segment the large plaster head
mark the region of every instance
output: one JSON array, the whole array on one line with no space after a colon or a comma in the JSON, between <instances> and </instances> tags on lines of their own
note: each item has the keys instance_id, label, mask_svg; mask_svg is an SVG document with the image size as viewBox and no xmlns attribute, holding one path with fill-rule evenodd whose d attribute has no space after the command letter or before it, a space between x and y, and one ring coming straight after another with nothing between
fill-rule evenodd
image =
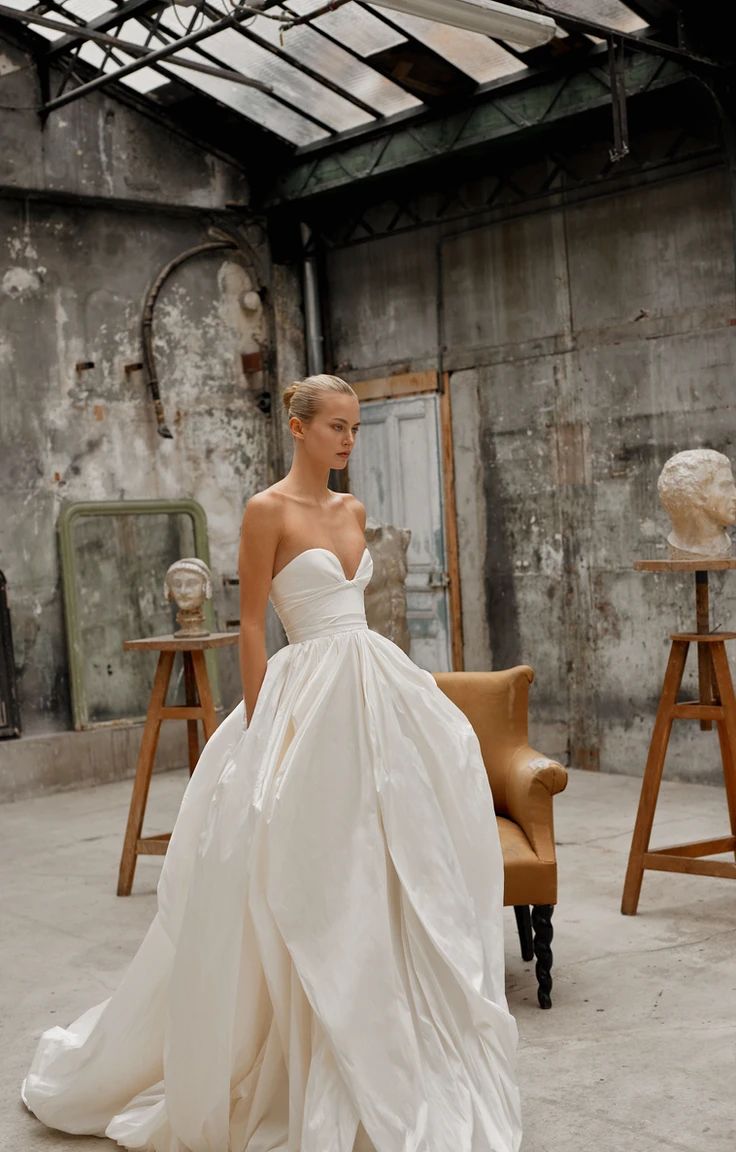
<instances>
[{"instance_id":1,"label":"large plaster head","mask_svg":"<svg viewBox=\"0 0 736 1152\"><path fill-rule=\"evenodd\" d=\"M672 529L667 538L670 545L679 552L711 557L722 557L730 554L732 545L726 528L736 523L736 488L730 461L724 454L710 449L695 449L677 453L666 462L659 476L657 487L661 502L671 519Z\"/></svg>"},{"instance_id":2,"label":"large plaster head","mask_svg":"<svg viewBox=\"0 0 736 1152\"><path fill-rule=\"evenodd\" d=\"M173 563L167 571L164 581L164 594L167 600L174 600L179 610L176 618L181 627L175 635L201 636L209 634L204 621L203 607L205 600L212 597L212 578L208 566L199 558L183 558Z\"/></svg>"}]
</instances>

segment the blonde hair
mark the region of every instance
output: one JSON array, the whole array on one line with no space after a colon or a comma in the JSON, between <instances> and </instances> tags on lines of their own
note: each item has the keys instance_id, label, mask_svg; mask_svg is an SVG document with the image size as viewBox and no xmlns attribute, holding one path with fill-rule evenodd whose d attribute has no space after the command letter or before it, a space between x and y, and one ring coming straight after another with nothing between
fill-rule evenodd
<instances>
[{"instance_id":1,"label":"blonde hair","mask_svg":"<svg viewBox=\"0 0 736 1152\"><path fill-rule=\"evenodd\" d=\"M289 417L294 416L305 422L311 420L319 409L322 396L327 392L336 392L354 395L357 399L357 394L349 383L337 376L325 374L318 374L293 382L282 392L282 401Z\"/></svg>"}]
</instances>

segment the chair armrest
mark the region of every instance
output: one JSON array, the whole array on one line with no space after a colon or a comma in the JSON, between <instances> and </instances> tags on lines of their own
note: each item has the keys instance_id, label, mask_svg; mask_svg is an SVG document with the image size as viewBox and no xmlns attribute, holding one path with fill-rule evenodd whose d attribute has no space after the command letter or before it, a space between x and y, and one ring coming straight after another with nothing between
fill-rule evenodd
<instances>
[{"instance_id":1,"label":"chair armrest","mask_svg":"<svg viewBox=\"0 0 736 1152\"><path fill-rule=\"evenodd\" d=\"M509 817L521 827L537 856L548 863L556 860L554 836L553 809L553 796L566 788L568 777L566 769L558 763L546 757L525 744L517 749L511 759L506 780L507 806Z\"/></svg>"}]
</instances>

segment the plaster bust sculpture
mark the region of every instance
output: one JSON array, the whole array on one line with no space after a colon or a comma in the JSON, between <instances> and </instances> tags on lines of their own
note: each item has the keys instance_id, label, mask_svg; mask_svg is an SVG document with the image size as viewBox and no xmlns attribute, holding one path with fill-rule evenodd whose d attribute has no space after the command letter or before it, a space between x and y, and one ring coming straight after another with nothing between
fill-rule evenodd
<instances>
[{"instance_id":1,"label":"plaster bust sculpture","mask_svg":"<svg viewBox=\"0 0 736 1152\"><path fill-rule=\"evenodd\" d=\"M660 474L657 485L660 499L672 522L672 530L666 540L676 552L712 557L730 556L732 544L725 527L736 524L736 487L729 458L721 453L710 449L696 449L681 452L668 459Z\"/></svg>"},{"instance_id":2,"label":"plaster bust sculpture","mask_svg":"<svg viewBox=\"0 0 736 1152\"><path fill-rule=\"evenodd\" d=\"M411 638L407 621L406 585L407 569L407 551L411 536L410 530L381 524L369 517L365 533L374 565L374 577L366 589L365 601L366 615L370 626L394 642L408 654L410 650Z\"/></svg>"},{"instance_id":3,"label":"plaster bust sculpture","mask_svg":"<svg viewBox=\"0 0 736 1152\"><path fill-rule=\"evenodd\" d=\"M164 581L164 595L167 601L174 600L179 610L176 618L180 628L173 635L199 637L209 635L204 618L203 607L204 601L212 597L212 579L210 570L204 562L197 558L183 558L173 563L167 571Z\"/></svg>"}]
</instances>

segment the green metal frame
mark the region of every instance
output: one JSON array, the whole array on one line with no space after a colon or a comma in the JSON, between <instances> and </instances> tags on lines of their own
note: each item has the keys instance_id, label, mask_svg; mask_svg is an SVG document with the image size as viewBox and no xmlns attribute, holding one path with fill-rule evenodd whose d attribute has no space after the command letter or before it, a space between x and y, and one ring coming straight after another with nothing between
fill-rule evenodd
<instances>
[{"instance_id":1,"label":"green metal frame","mask_svg":"<svg viewBox=\"0 0 736 1152\"><path fill-rule=\"evenodd\" d=\"M497 142L515 140L565 119L611 103L611 87L607 64L602 55L594 67L592 61L584 71L560 75L530 85L528 77L514 86L495 87L457 111L415 123L393 126L366 138L343 142L340 148L310 156L306 151L279 177L265 198L269 208L293 203L326 193L356 188L370 180L406 172L420 165L463 155ZM633 97L691 79L693 74L678 62L635 51L624 61L624 80L627 97Z\"/></svg>"},{"instance_id":2,"label":"green metal frame","mask_svg":"<svg viewBox=\"0 0 736 1152\"><path fill-rule=\"evenodd\" d=\"M140 722L144 717L132 717L119 720L94 722L89 720L84 671L84 655L80 648L79 633L79 617L76 582L76 557L73 540L74 524L83 517L102 516L189 515L193 526L195 555L206 563L210 564L206 513L200 503L192 499L175 500L152 500L65 502L62 506L57 526L61 564L61 573L68 654L73 725L75 730L125 725ZM219 682L213 652L207 652L209 674L215 706L220 707ZM205 602L205 618L210 631L216 630L212 600Z\"/></svg>"}]
</instances>

